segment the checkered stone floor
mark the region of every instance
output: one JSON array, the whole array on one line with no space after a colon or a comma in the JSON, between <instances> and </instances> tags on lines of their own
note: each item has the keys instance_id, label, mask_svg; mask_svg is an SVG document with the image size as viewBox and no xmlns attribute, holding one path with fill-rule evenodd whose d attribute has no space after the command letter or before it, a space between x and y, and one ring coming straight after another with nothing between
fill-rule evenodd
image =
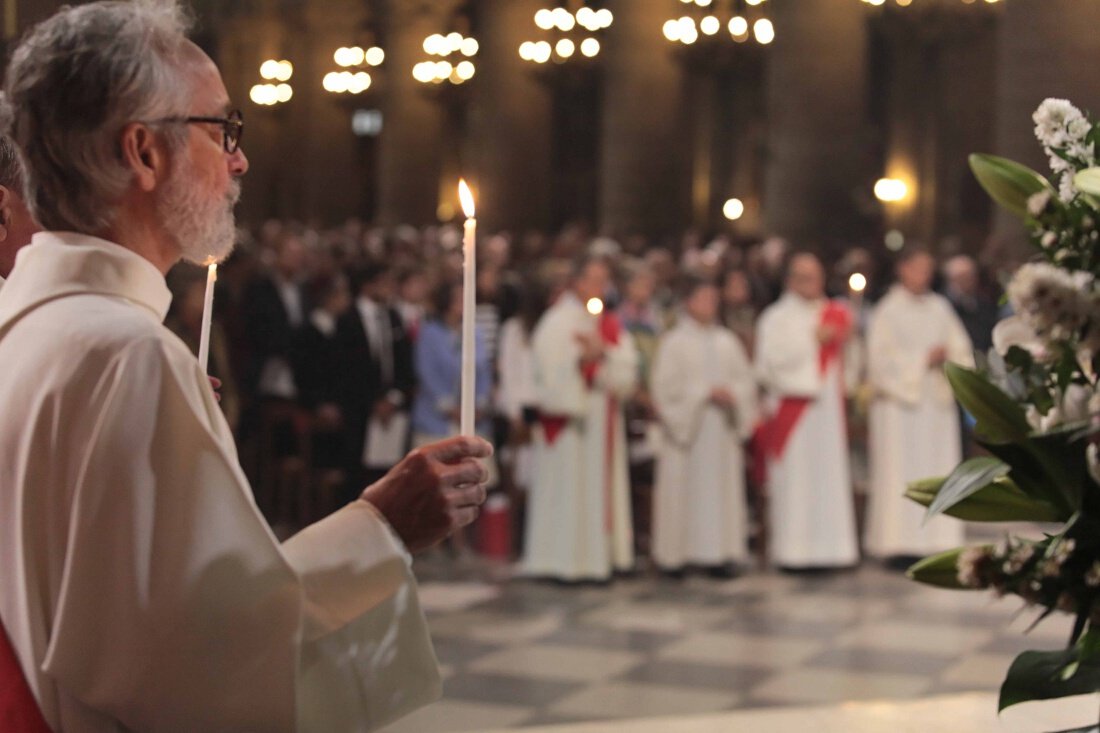
<instances>
[{"instance_id":1,"label":"checkered stone floor","mask_svg":"<svg viewBox=\"0 0 1100 733\"><path fill-rule=\"evenodd\" d=\"M1021 634L1033 618L1011 600L996 601L984 594L957 593L921 587L870 561L857 571L805 577L756 572L727 582L694 577L681 581L642 577L619 580L605 587L568 587L508 578L507 568L434 558L418 565L423 598L444 675L444 700L387 729L387 733L447 733L596 720L720 712L744 708L826 704L849 700L908 699L972 690L995 690L1014 655L1027 648L1058 648L1069 634L1068 619L1049 619L1025 637Z\"/></svg>"}]
</instances>

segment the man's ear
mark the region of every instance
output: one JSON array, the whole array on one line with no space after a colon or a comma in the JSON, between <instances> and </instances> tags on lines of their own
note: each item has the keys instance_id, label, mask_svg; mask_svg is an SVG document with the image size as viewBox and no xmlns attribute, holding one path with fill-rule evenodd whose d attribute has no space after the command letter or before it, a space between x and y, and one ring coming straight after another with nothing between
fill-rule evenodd
<instances>
[{"instance_id":1,"label":"man's ear","mask_svg":"<svg viewBox=\"0 0 1100 733\"><path fill-rule=\"evenodd\" d=\"M158 184L163 182L168 177L168 157L162 143L149 127L139 122L131 122L124 127L121 134L121 157L123 165L133 173L135 182L140 190L148 192L154 190Z\"/></svg>"}]
</instances>

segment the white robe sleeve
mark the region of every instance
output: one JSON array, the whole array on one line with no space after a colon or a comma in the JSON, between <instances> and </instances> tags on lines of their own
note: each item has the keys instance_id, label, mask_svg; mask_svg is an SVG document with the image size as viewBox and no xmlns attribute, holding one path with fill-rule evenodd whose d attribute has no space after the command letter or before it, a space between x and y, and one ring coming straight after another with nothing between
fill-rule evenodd
<instances>
[{"instance_id":1,"label":"white robe sleeve","mask_svg":"<svg viewBox=\"0 0 1100 733\"><path fill-rule=\"evenodd\" d=\"M639 379L639 359L637 349L630 334L623 329L619 335L619 342L608 349L604 361L601 363L595 379L596 386L620 399L624 399L632 395L637 388Z\"/></svg>"},{"instance_id":2,"label":"white robe sleeve","mask_svg":"<svg viewBox=\"0 0 1100 733\"><path fill-rule=\"evenodd\" d=\"M921 400L924 381L929 368L926 353L916 354L898 339L906 331L896 321L896 313L889 306L889 301L884 301L872 314L868 329L867 349L868 359L868 380L876 393L909 405L917 405Z\"/></svg>"},{"instance_id":3,"label":"white robe sleeve","mask_svg":"<svg viewBox=\"0 0 1100 733\"><path fill-rule=\"evenodd\" d=\"M557 415L580 418L586 414L587 404L587 388L579 368L580 348L570 327L568 320L552 310L539 325L534 333L532 346L536 375L536 390L539 409L547 415Z\"/></svg>"},{"instance_id":4,"label":"white robe sleeve","mask_svg":"<svg viewBox=\"0 0 1100 733\"><path fill-rule=\"evenodd\" d=\"M368 731L438 692L436 673L422 614L406 597L415 595L401 546L369 508L348 508L279 547L255 507L217 407L193 359L175 358L158 339L134 342L117 355L88 401L97 407L96 424L74 489L70 512L71 532L43 670L65 691L135 731L315 730ZM308 683L311 663L330 668L342 660L314 659L320 644L352 629L368 630L357 647L342 650L369 673L355 679L361 694L355 702ZM340 725L324 729L308 718L310 708L327 706L339 709ZM410 691L397 701L390 690L371 687L383 673L393 673ZM385 634L411 637L411 657L383 644ZM406 596L401 612L394 612L394 598ZM417 672L400 676L401 666L411 664Z\"/></svg>"},{"instance_id":5,"label":"white robe sleeve","mask_svg":"<svg viewBox=\"0 0 1100 733\"><path fill-rule=\"evenodd\" d=\"M699 358L698 352L687 347L682 331L673 330L660 342L654 362L651 377L651 392L662 425L669 439L680 448L686 448L694 441L699 427L701 415L707 404L710 388L700 377L701 371L696 363Z\"/></svg>"},{"instance_id":6,"label":"white robe sleeve","mask_svg":"<svg viewBox=\"0 0 1100 733\"><path fill-rule=\"evenodd\" d=\"M798 332L798 321L787 323L788 318L779 310L774 309L782 306L774 306L761 319L760 326L757 330L756 361L756 371L761 382L769 392L781 396L815 397L821 392L822 380L819 364L819 346L812 334Z\"/></svg>"},{"instance_id":7,"label":"white robe sleeve","mask_svg":"<svg viewBox=\"0 0 1100 733\"><path fill-rule=\"evenodd\" d=\"M758 392L754 371L741 341L734 334L724 334L730 359L727 388L735 396L736 431L741 440L746 440L751 437L759 417Z\"/></svg>"}]
</instances>

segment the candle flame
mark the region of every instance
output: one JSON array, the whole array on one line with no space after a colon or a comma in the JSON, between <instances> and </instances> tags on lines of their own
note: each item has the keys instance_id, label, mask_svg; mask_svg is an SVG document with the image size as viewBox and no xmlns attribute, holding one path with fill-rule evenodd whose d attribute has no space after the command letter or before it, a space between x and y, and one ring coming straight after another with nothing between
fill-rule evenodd
<instances>
[{"instance_id":1,"label":"candle flame","mask_svg":"<svg viewBox=\"0 0 1100 733\"><path fill-rule=\"evenodd\" d=\"M212 254L203 262L203 266L207 266L208 267L212 266L216 266L217 260Z\"/></svg>"},{"instance_id":2,"label":"candle flame","mask_svg":"<svg viewBox=\"0 0 1100 733\"><path fill-rule=\"evenodd\" d=\"M586 306L588 312L592 315L598 315L602 313L604 309L604 304L602 300L598 298L592 298L587 301Z\"/></svg>"},{"instance_id":3,"label":"candle flame","mask_svg":"<svg viewBox=\"0 0 1100 733\"><path fill-rule=\"evenodd\" d=\"M465 179L460 179L458 185L458 194L464 214L467 219L471 219L475 217L475 205L473 195Z\"/></svg>"},{"instance_id":4,"label":"candle flame","mask_svg":"<svg viewBox=\"0 0 1100 733\"><path fill-rule=\"evenodd\" d=\"M864 291L867 285L867 279L865 275L857 272L851 275L849 279L849 287L853 292L860 293Z\"/></svg>"}]
</instances>

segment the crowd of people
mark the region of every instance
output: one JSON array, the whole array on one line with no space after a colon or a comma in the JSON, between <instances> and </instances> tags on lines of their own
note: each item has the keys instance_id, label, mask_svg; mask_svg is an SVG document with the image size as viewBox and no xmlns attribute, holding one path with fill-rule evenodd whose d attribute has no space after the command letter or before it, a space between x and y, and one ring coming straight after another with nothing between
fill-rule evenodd
<instances>
[{"instance_id":1,"label":"crowd of people","mask_svg":"<svg viewBox=\"0 0 1100 733\"><path fill-rule=\"evenodd\" d=\"M461 555L476 550L520 556L523 573L569 581L600 580L641 567L645 557L667 574L697 569L726 577L755 558L786 568L851 567L862 554L902 558L952 546L961 530L950 519L923 525L920 509L901 498L907 481L950 471L961 455L960 421L941 368L945 360L971 364L973 350L986 350L999 312L996 274L962 253L938 261L918 246L892 256L854 248L825 267L818 257L775 239L748 242L686 235L678 242L612 241L572 225L556 236L492 234L479 243L477 270L477 431L497 446L487 520L473 538L456 534L449 549ZM354 221L327 231L271 220L254 232L241 230L235 254L219 270L209 372L221 381L222 408L233 427L260 506L276 528L289 531L336 509L390 469L411 448L457 433L462 313L460 231L451 227L375 229ZM181 265L169 275L175 298L167 323L196 350L206 281L200 269ZM849 277L860 273L868 287L850 291Z\"/></svg>"}]
</instances>

